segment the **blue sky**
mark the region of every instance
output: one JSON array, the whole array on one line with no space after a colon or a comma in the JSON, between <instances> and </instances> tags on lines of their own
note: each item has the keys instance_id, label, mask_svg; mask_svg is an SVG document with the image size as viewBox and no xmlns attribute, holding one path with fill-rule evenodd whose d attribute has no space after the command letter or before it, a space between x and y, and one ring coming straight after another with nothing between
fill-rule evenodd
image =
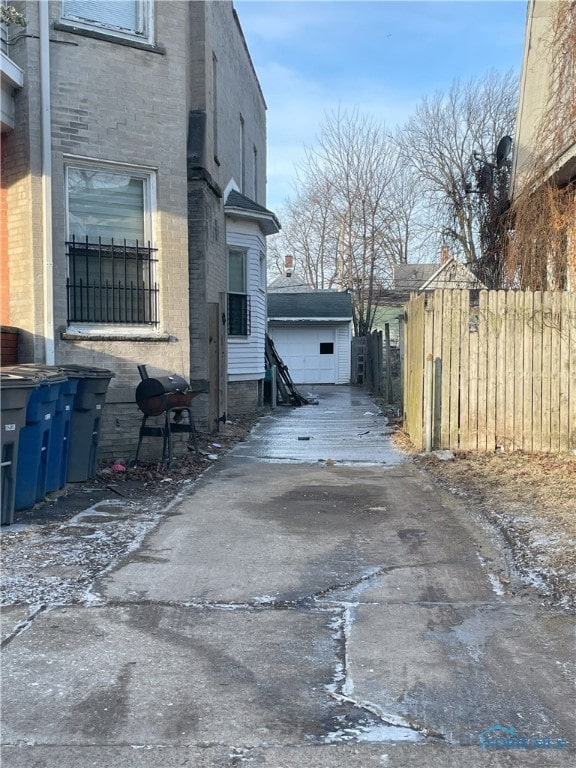
<instances>
[{"instance_id":1,"label":"blue sky","mask_svg":"<svg viewBox=\"0 0 576 768\"><path fill-rule=\"evenodd\" d=\"M465 80L493 69L500 71L520 70L522 57L527 3L523 0L485 0L481 2L454 0L450 2L391 0L234 0L268 106L268 206L274 210L293 192L294 164L302 158L304 146L311 146L325 114L340 106L365 112L382 121L391 129L407 120L422 96L447 89L456 77Z\"/></svg>"}]
</instances>

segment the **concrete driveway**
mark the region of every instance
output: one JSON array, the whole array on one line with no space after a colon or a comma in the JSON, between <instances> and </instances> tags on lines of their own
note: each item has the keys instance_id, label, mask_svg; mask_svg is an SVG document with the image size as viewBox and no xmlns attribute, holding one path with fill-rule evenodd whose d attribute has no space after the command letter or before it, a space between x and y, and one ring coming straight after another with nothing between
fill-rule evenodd
<instances>
[{"instance_id":1,"label":"concrete driveway","mask_svg":"<svg viewBox=\"0 0 576 768\"><path fill-rule=\"evenodd\" d=\"M566 766L574 764L574 617L542 607L533 592L523 590L508 566L504 541L470 509L432 484L390 447L385 421L370 398L357 389L317 387L318 405L273 413L213 471L206 473L193 493L171 511L143 545L95 584L93 603L42 612L3 649L3 767L230 766L244 764L279 768L400 766Z\"/></svg>"}]
</instances>

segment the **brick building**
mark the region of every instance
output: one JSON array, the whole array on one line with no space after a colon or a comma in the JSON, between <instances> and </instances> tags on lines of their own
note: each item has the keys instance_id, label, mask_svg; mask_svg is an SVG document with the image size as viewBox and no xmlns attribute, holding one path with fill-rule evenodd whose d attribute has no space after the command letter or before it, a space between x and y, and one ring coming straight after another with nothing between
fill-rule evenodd
<instances>
[{"instance_id":1,"label":"brick building","mask_svg":"<svg viewBox=\"0 0 576 768\"><path fill-rule=\"evenodd\" d=\"M227 412L228 382L243 395L231 397L238 411L256 407L264 373L264 356L239 372L228 367L228 344L250 344L265 331L263 323L251 322L251 292L259 289L246 277L265 267L265 237L280 227L274 215L265 209L266 163L265 103L232 2L144 1L97 3L81 0L55 0L45 3L13 2L27 16L27 28L9 28L8 58L23 74L23 84L13 92L14 121L2 135L2 180L7 236L2 249L3 284L9 286L1 322L20 328L20 362L72 363L107 368L116 373L108 392L101 442L101 455L127 458L133 453L140 416L134 401L138 364L145 363L152 374L176 373L207 386L210 391L194 400L195 417L202 427L215 430ZM242 199L241 211L226 202L231 193ZM229 324L228 308L237 320Z\"/></svg>"}]
</instances>

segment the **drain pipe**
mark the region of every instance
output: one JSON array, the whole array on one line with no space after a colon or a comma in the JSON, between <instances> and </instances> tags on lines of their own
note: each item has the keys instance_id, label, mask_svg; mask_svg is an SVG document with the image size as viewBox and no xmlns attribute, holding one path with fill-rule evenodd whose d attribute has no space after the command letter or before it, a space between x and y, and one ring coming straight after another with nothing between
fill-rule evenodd
<instances>
[{"instance_id":1,"label":"drain pipe","mask_svg":"<svg viewBox=\"0 0 576 768\"><path fill-rule=\"evenodd\" d=\"M52 179L51 104L50 51L49 2L39 2L38 6L39 10L39 55L41 115L41 167L42 201L43 206L42 217L43 234L42 238L43 258L44 350L45 364L54 366L55 358L54 325L53 280L52 204Z\"/></svg>"}]
</instances>

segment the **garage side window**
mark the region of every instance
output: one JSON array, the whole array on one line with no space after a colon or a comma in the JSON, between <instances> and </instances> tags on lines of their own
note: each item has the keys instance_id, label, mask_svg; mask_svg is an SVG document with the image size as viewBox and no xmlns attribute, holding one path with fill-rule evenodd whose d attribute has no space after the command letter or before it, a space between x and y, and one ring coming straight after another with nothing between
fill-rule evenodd
<instances>
[{"instance_id":1,"label":"garage side window","mask_svg":"<svg viewBox=\"0 0 576 768\"><path fill-rule=\"evenodd\" d=\"M333 355L334 353L334 344L331 342L321 342L320 345L320 354L323 355Z\"/></svg>"},{"instance_id":2,"label":"garage side window","mask_svg":"<svg viewBox=\"0 0 576 768\"><path fill-rule=\"evenodd\" d=\"M67 290L69 323L136 324L156 324L158 320L157 252L152 242L152 219L155 195L155 174L87 165L66 168L67 218Z\"/></svg>"},{"instance_id":3,"label":"garage side window","mask_svg":"<svg viewBox=\"0 0 576 768\"><path fill-rule=\"evenodd\" d=\"M247 252L239 249L229 249L228 254L228 333L232 336L250 336L250 298L247 292Z\"/></svg>"}]
</instances>

